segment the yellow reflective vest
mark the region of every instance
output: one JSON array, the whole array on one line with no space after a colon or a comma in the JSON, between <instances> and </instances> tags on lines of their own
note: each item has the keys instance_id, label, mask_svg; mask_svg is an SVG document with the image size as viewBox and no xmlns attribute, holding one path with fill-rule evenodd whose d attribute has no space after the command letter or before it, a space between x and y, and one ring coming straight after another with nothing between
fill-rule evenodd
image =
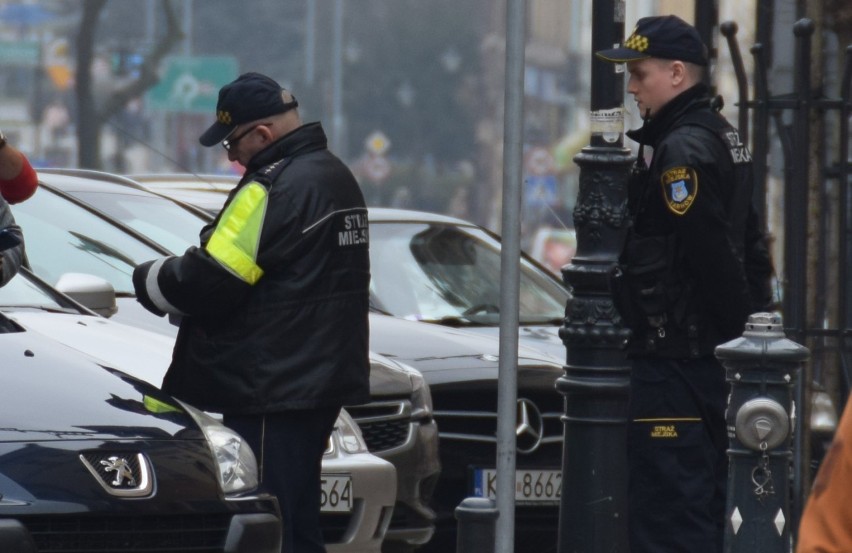
<instances>
[{"instance_id":1,"label":"yellow reflective vest","mask_svg":"<svg viewBox=\"0 0 852 553\"><path fill-rule=\"evenodd\" d=\"M224 211L205 248L210 255L236 276L253 286L263 275L263 270L257 263L258 249L268 202L268 194L266 188L258 182L251 182L242 187Z\"/></svg>"}]
</instances>

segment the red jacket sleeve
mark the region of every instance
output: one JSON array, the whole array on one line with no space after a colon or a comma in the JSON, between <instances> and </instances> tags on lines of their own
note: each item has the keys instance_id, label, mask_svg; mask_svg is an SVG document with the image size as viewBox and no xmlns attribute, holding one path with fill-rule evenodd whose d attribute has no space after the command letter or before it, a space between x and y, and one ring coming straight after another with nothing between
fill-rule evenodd
<instances>
[{"instance_id":1,"label":"red jacket sleeve","mask_svg":"<svg viewBox=\"0 0 852 553\"><path fill-rule=\"evenodd\" d=\"M7 180L0 179L0 193L7 202L11 204L19 203L31 197L35 192L38 186L38 177L25 155L21 154L23 164L20 173L14 178Z\"/></svg>"}]
</instances>

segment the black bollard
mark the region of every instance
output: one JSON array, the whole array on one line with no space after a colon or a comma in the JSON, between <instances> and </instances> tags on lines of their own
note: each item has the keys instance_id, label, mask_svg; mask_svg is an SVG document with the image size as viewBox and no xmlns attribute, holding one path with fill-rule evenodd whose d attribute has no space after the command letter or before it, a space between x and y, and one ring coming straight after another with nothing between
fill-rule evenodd
<instances>
[{"instance_id":1,"label":"black bollard","mask_svg":"<svg viewBox=\"0 0 852 553\"><path fill-rule=\"evenodd\" d=\"M717 347L715 353L724 366L731 389L727 412L729 470L728 479L724 553L784 553L790 550L791 521L790 506L790 484L792 420L794 411L792 391L802 365L809 357L808 349L786 338L779 315L767 313L758 313L750 316L743 336Z\"/></svg>"},{"instance_id":2,"label":"black bollard","mask_svg":"<svg viewBox=\"0 0 852 553\"><path fill-rule=\"evenodd\" d=\"M467 497L455 509L455 516L458 521L457 530L457 553L495 553L496 521L499 515L494 500L480 497Z\"/></svg>"},{"instance_id":3,"label":"black bollard","mask_svg":"<svg viewBox=\"0 0 852 553\"><path fill-rule=\"evenodd\" d=\"M556 390L564 396L562 473L557 552L562 553L626 553L629 549L627 531L627 459L626 446L630 366L622 348L630 335L613 303L610 291L610 274L618 259L628 225L627 184L635 156L624 145L624 70L594 56L592 52L610 48L624 39L625 2L621 0L596 0L590 3L592 12L590 143L573 159L580 169L578 193L573 215L577 238L577 251L570 264L562 268L563 280L572 293L566 305L566 316L559 334L566 347L564 374L556 382Z\"/></svg>"}]
</instances>

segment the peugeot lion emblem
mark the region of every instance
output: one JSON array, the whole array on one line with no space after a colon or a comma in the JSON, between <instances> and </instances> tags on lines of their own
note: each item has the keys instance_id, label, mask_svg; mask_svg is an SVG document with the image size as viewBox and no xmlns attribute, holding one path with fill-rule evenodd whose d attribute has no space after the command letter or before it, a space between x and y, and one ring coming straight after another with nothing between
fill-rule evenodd
<instances>
[{"instance_id":1,"label":"peugeot lion emblem","mask_svg":"<svg viewBox=\"0 0 852 553\"><path fill-rule=\"evenodd\" d=\"M115 472L115 478L109 483L114 487L121 488L126 478L128 486L135 487L137 483L127 460L116 456L110 456L107 460L103 460L99 463L104 467L106 473Z\"/></svg>"},{"instance_id":2,"label":"peugeot lion emblem","mask_svg":"<svg viewBox=\"0 0 852 553\"><path fill-rule=\"evenodd\" d=\"M152 469L145 456L140 453L117 453L89 452L80 455L81 461L98 482L109 494L120 497L143 497L151 494L153 488Z\"/></svg>"},{"instance_id":3,"label":"peugeot lion emblem","mask_svg":"<svg viewBox=\"0 0 852 553\"><path fill-rule=\"evenodd\" d=\"M516 430L517 450L525 454L534 452L539 446L543 438L544 430L544 423L543 418L539 410L532 401L521 397L517 402L517 423Z\"/></svg>"}]
</instances>

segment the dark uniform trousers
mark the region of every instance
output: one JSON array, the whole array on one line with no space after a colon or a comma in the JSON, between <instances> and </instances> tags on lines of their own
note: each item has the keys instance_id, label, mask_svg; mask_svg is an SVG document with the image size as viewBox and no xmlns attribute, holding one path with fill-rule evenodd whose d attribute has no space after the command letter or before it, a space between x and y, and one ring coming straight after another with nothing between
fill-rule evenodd
<instances>
[{"instance_id":1,"label":"dark uniform trousers","mask_svg":"<svg viewBox=\"0 0 852 553\"><path fill-rule=\"evenodd\" d=\"M723 546L725 499L727 483L727 443L725 423L725 405L728 397L724 370L715 358L709 356L696 359L682 360L651 358L634 358L632 368L628 439L629 482L628 517L631 553L721 553Z\"/></svg>"},{"instance_id":2,"label":"dark uniform trousers","mask_svg":"<svg viewBox=\"0 0 852 553\"><path fill-rule=\"evenodd\" d=\"M281 510L283 530L282 553L324 553L325 549L320 526L320 480L322 459L339 412L340 407L289 411L257 415L224 415L223 423L239 433L250 445L257 459L262 487L277 496Z\"/></svg>"}]
</instances>

